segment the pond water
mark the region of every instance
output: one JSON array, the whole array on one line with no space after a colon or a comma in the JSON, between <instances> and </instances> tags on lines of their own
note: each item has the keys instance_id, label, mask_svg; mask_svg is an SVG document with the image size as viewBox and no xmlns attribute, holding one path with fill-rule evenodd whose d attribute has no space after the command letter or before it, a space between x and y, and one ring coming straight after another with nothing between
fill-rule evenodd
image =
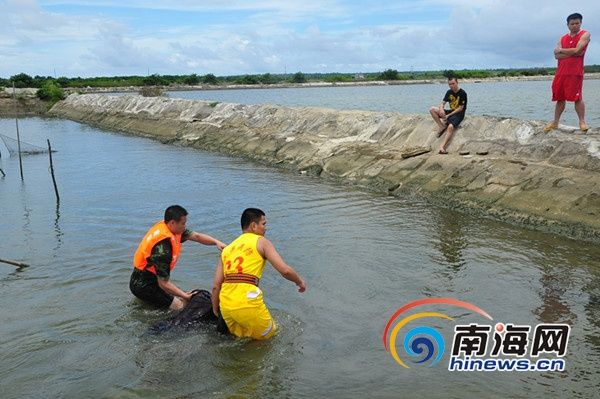
<instances>
[{"instance_id":1,"label":"pond water","mask_svg":"<svg viewBox=\"0 0 600 399\"><path fill-rule=\"evenodd\" d=\"M174 91L168 93L170 97L247 104L262 104L267 103L288 106L309 106L339 109L357 109L377 111L385 111L414 114L426 114L431 105L439 105L448 87L446 84L413 84L411 85L297 88L263 89L210 90L198 91ZM528 120L538 120L551 121L554 113L554 105L551 101L551 81L522 81L500 82L485 81L478 83L459 83L468 95L468 115L484 115L512 117ZM586 104L586 122L593 127L600 127L600 79L589 79L584 82L584 100ZM578 120L572 103L568 103L560 123L572 126L578 126Z\"/></svg>"},{"instance_id":2,"label":"pond water","mask_svg":"<svg viewBox=\"0 0 600 399\"><path fill-rule=\"evenodd\" d=\"M57 151L53 156L61 202L57 207L45 154L23 157L24 181L19 178L19 161L0 146L0 166L7 175L0 179L0 257L30 264L29 268L19 269L0 263L0 287L3 297L0 313L0 374L3 398L44 397L124 397L128 398L237 397L529 397L596 397L600 378L600 250L596 244L575 241L433 207L418 198L382 196L318 178L282 171L244 160L107 132L66 120L31 118L19 121L22 140L43 146L47 137ZM144 306L128 290L133 252L149 226L161 218L165 207L178 202L189 210L189 227L229 242L238 235L241 210L250 206L264 209L269 221L267 234L284 257L305 278L308 288L303 295L268 266L261 284L267 303L280 326L280 333L270 342L249 342L220 336L210 328L160 336L146 334L149 324L166 317L164 312ZM415 364L404 370L384 349L381 336L387 321L398 308L411 301L428 297L453 297L479 306L499 322L534 326L539 323L568 323L571 327L565 372L448 372L448 352L433 368ZM184 289L210 288L218 250L191 242L184 244L182 256L172 280ZM449 314L455 321L435 321L450 347L455 323L488 322L468 310L439 306L427 309ZM14 120L0 119L0 132L14 136Z\"/></svg>"}]
</instances>

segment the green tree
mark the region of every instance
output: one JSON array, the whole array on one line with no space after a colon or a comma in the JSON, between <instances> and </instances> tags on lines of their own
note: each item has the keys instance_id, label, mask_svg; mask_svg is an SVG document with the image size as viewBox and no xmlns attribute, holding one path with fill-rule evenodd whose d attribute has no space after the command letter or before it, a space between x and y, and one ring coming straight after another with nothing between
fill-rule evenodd
<instances>
[{"instance_id":1,"label":"green tree","mask_svg":"<svg viewBox=\"0 0 600 399\"><path fill-rule=\"evenodd\" d=\"M200 82L200 78L199 76L195 74L190 74L192 75L185 76L183 79L183 83L189 85L198 85Z\"/></svg>"},{"instance_id":2,"label":"green tree","mask_svg":"<svg viewBox=\"0 0 600 399\"><path fill-rule=\"evenodd\" d=\"M29 87L35 87L39 88L48 81L54 81L54 79L50 76L43 76L37 75L33 77L33 79L32 86Z\"/></svg>"},{"instance_id":3,"label":"green tree","mask_svg":"<svg viewBox=\"0 0 600 399\"><path fill-rule=\"evenodd\" d=\"M203 76L202 81L203 83L211 85L218 85L219 82L217 78L214 74L210 73Z\"/></svg>"},{"instance_id":4,"label":"green tree","mask_svg":"<svg viewBox=\"0 0 600 399\"><path fill-rule=\"evenodd\" d=\"M23 88L34 87L33 83L33 79L31 76L24 73L21 73L10 77L11 86L13 82L16 88Z\"/></svg>"},{"instance_id":5,"label":"green tree","mask_svg":"<svg viewBox=\"0 0 600 399\"><path fill-rule=\"evenodd\" d=\"M443 76L447 78L451 78L451 77L459 79L467 78L472 77L476 77L470 75L469 71L465 70L458 71L448 70L444 70L442 73Z\"/></svg>"},{"instance_id":6,"label":"green tree","mask_svg":"<svg viewBox=\"0 0 600 399\"><path fill-rule=\"evenodd\" d=\"M393 69L387 69L380 74L379 77L382 80L398 80L399 76L398 75L398 71Z\"/></svg>"},{"instance_id":7,"label":"green tree","mask_svg":"<svg viewBox=\"0 0 600 399\"><path fill-rule=\"evenodd\" d=\"M292 80L293 83L304 83L306 82L306 78L304 74L302 72L298 72L293 75Z\"/></svg>"},{"instance_id":8,"label":"green tree","mask_svg":"<svg viewBox=\"0 0 600 399\"><path fill-rule=\"evenodd\" d=\"M71 80L65 77L59 77L56 81L57 84L64 88L64 87L68 87Z\"/></svg>"},{"instance_id":9,"label":"green tree","mask_svg":"<svg viewBox=\"0 0 600 399\"><path fill-rule=\"evenodd\" d=\"M58 86L56 82L52 80L47 80L36 93L37 97L43 100L49 101L54 103L63 99L66 97L64 92L62 88Z\"/></svg>"},{"instance_id":10,"label":"green tree","mask_svg":"<svg viewBox=\"0 0 600 399\"><path fill-rule=\"evenodd\" d=\"M152 86L167 85L170 83L166 79L157 74L153 74L153 75L148 76L143 79L143 84L146 86Z\"/></svg>"},{"instance_id":11,"label":"green tree","mask_svg":"<svg viewBox=\"0 0 600 399\"><path fill-rule=\"evenodd\" d=\"M347 74L336 74L338 73L325 77L324 81L333 83L340 82L349 82L353 80L352 76Z\"/></svg>"},{"instance_id":12,"label":"green tree","mask_svg":"<svg viewBox=\"0 0 600 399\"><path fill-rule=\"evenodd\" d=\"M276 78L272 75L270 73L266 73L259 77L259 79L260 83L265 84L273 84L277 82Z\"/></svg>"},{"instance_id":13,"label":"green tree","mask_svg":"<svg viewBox=\"0 0 600 399\"><path fill-rule=\"evenodd\" d=\"M256 76L252 75L244 75L243 77L236 79L236 83L238 84L251 85L258 84L259 82L258 78Z\"/></svg>"}]
</instances>

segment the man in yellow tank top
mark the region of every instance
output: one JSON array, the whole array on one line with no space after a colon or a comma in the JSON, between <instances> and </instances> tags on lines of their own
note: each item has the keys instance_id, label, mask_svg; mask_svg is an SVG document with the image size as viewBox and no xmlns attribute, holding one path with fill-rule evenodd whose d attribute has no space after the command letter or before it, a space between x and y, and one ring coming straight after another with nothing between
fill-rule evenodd
<instances>
[{"instance_id":1,"label":"man in yellow tank top","mask_svg":"<svg viewBox=\"0 0 600 399\"><path fill-rule=\"evenodd\" d=\"M221 258L217 265L212 292L213 311L216 315L220 312L230 332L239 337L248 337L259 340L269 339L275 334L277 327L268 310L263 300L263 294L258 285L267 259L283 277L295 283L298 287L298 292L304 292L306 287L305 282L293 268L286 263L269 240L265 238L267 220L265 214L261 209L249 208L243 211L241 219L242 234L222 251Z\"/></svg>"}]
</instances>

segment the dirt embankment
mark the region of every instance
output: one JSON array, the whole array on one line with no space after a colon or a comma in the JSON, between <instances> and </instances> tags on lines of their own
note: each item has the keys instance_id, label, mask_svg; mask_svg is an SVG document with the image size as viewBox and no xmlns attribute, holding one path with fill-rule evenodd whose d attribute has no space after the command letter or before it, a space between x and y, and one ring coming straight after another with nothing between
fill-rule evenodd
<instances>
[{"instance_id":1,"label":"dirt embankment","mask_svg":"<svg viewBox=\"0 0 600 399\"><path fill-rule=\"evenodd\" d=\"M11 94L5 91L0 91L0 117L14 117L15 115L22 116L36 116L45 115L50 107L50 104L37 98L36 96L26 92L20 92L16 97L16 101Z\"/></svg>"},{"instance_id":2,"label":"dirt embankment","mask_svg":"<svg viewBox=\"0 0 600 399\"><path fill-rule=\"evenodd\" d=\"M435 126L428 116L364 111L344 111L316 108L292 108L269 105L243 105L167 98L121 97L92 94L71 96L53 107L51 114L113 130L254 159L306 173L336 178L397 196L416 193L444 206L567 236L596 241L600 240L600 130L594 129L585 134L564 128L543 134L541 122L504 118L467 116L449 148L450 155L436 154L442 139L436 137Z\"/></svg>"}]
</instances>

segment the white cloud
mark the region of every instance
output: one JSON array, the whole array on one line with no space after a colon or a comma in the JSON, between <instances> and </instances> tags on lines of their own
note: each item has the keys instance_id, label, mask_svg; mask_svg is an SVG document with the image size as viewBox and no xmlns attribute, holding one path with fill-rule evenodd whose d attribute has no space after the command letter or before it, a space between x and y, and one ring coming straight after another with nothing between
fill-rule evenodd
<instances>
[{"instance_id":1,"label":"white cloud","mask_svg":"<svg viewBox=\"0 0 600 399\"><path fill-rule=\"evenodd\" d=\"M217 1L213 2L190 0L173 0L169 1L157 0L136 0L125 2L117 0L43 0L39 3L48 6L71 6L138 9L153 10L197 12L235 12L239 11L270 12L285 16L319 15L323 16L332 15L338 15L344 8L343 1L329 0L289 0L285 1L275 0L260 0L256 1L236 0Z\"/></svg>"},{"instance_id":2,"label":"white cloud","mask_svg":"<svg viewBox=\"0 0 600 399\"><path fill-rule=\"evenodd\" d=\"M17 73L48 74L56 67L58 75L84 76L144 74L148 71L162 74L213 73L219 75L292 71L314 72L331 72L378 71L390 68L402 70L553 66L552 49L558 37L566 32L564 2L552 0L540 7L539 3L511 0L452 1L448 0L410 1L399 3L372 1L368 2L299 0L284 2L271 0L253 1L234 0L216 3L189 1L132 1L125 3L109 0L74 1L70 0L43 1L25 0L0 2L0 77ZM106 14L76 15L48 11L44 6L52 5L88 6L76 10L95 10L96 6L219 12L247 11L241 17L194 24L187 19L184 26L176 21L172 25L146 26L141 12L128 14L126 9L117 15ZM584 14L584 27L592 32L592 41L585 62L600 64L600 48L594 41L594 32L600 32L600 20L592 17L600 14L600 2L585 0L579 2L578 11ZM234 19L235 23L222 22Z\"/></svg>"}]
</instances>

